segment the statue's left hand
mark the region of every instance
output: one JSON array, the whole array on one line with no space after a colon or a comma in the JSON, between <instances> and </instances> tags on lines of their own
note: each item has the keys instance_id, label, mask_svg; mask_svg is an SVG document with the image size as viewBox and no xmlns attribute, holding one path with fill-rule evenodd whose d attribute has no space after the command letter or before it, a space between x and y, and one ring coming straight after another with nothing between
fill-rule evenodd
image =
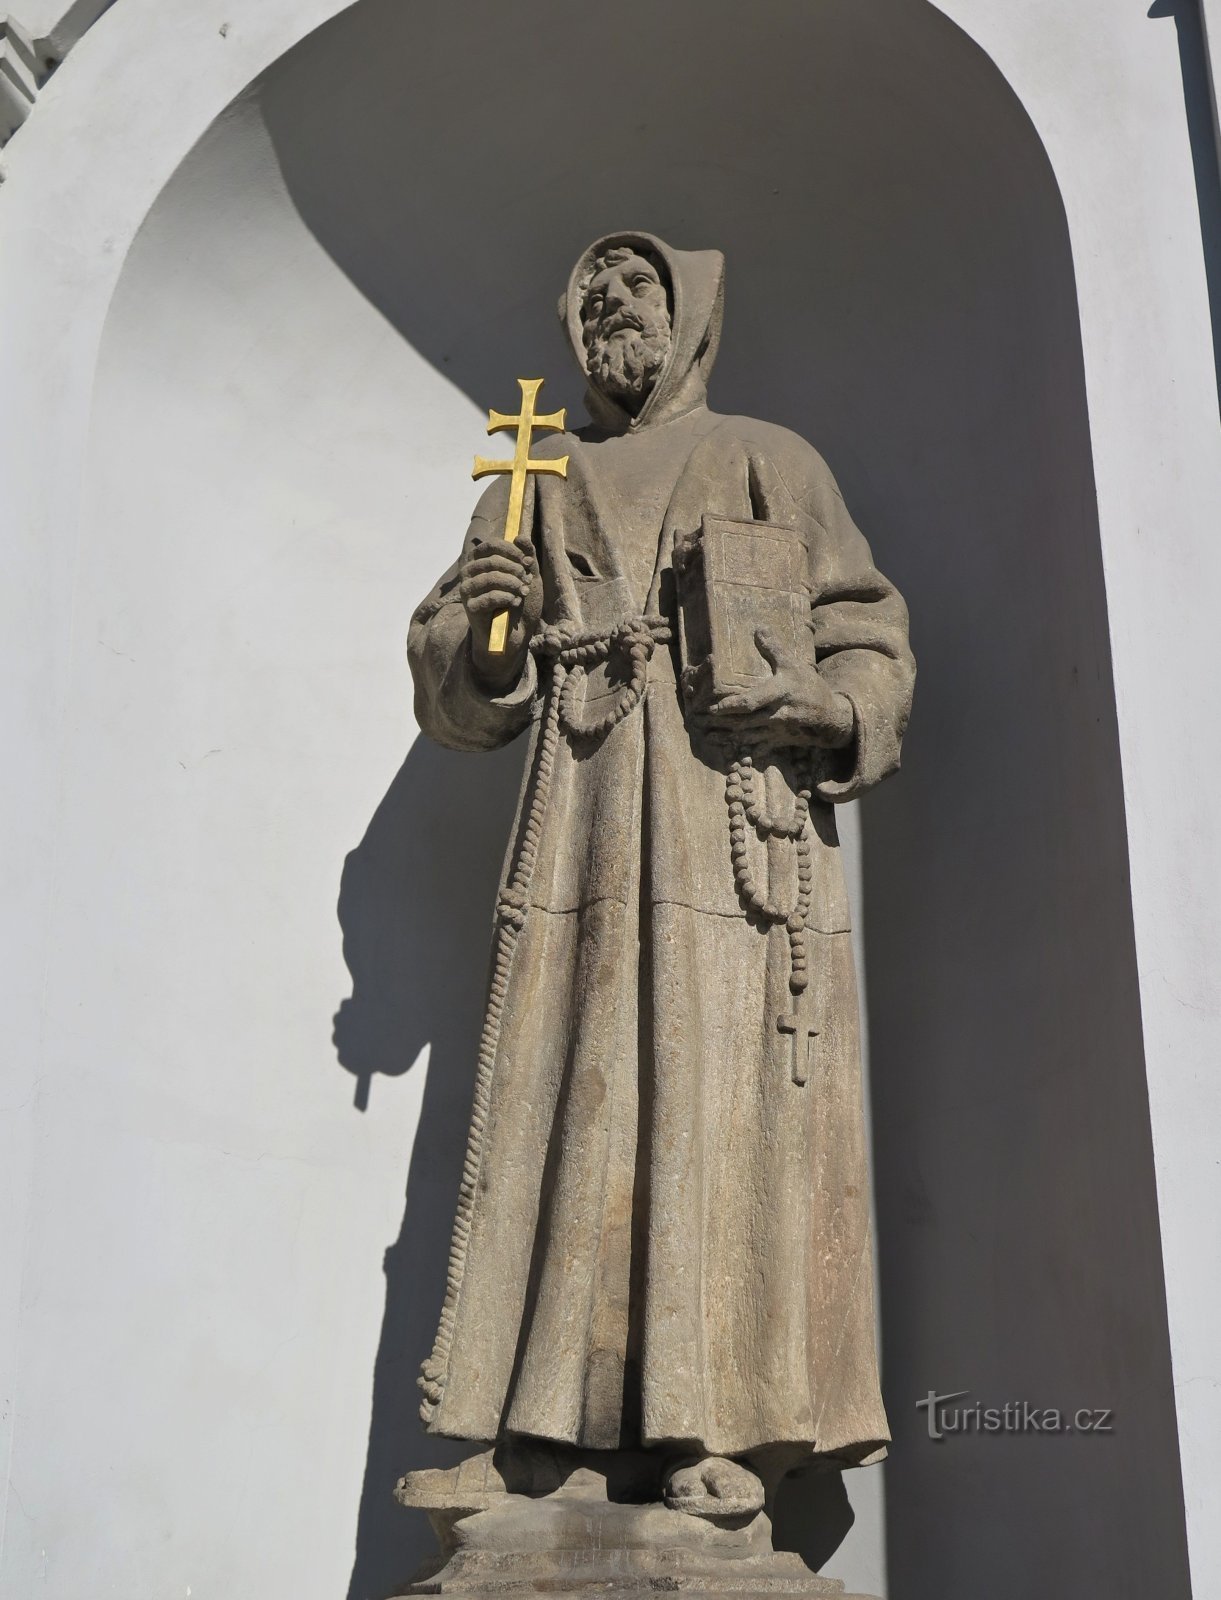
<instances>
[{"instance_id":1,"label":"statue's left hand","mask_svg":"<svg viewBox=\"0 0 1221 1600\"><path fill-rule=\"evenodd\" d=\"M854 730L854 711L850 701L827 684L813 664L791 653L773 633L761 628L756 634L756 645L772 669L771 675L743 689L722 692L700 707L694 716L711 732L748 734L754 743L799 744L813 743L826 748L842 748L851 742Z\"/></svg>"}]
</instances>

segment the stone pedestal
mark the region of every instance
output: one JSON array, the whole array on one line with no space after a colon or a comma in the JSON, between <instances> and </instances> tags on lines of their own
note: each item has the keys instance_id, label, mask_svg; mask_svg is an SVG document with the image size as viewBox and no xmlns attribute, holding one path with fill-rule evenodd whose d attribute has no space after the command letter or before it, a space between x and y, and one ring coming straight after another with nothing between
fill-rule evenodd
<instances>
[{"instance_id":1,"label":"stone pedestal","mask_svg":"<svg viewBox=\"0 0 1221 1600\"><path fill-rule=\"evenodd\" d=\"M658 1592L746 1596L801 1596L816 1600L869 1600L863 1596L847 1595L841 1582L814 1574L795 1553L774 1551L770 1521L765 1512L738 1518L700 1519L655 1503L635 1503L608 1498L605 1482L582 1474L559 1489L540 1496L510 1493L489 1497L485 1509L428 1507L442 1550L395 1598L436 1594L444 1596L644 1594ZM421 1504L404 1482L398 1496L406 1504Z\"/></svg>"}]
</instances>

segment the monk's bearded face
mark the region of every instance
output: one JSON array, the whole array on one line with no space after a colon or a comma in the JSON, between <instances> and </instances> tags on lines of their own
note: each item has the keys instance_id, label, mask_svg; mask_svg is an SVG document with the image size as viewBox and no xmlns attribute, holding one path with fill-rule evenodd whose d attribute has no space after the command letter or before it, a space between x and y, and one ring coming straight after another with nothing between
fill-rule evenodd
<instances>
[{"instance_id":1,"label":"monk's bearded face","mask_svg":"<svg viewBox=\"0 0 1221 1600\"><path fill-rule=\"evenodd\" d=\"M664 366L671 348L671 318L665 288L652 264L628 250L609 252L586 288L582 308L583 338L586 354L586 372L594 384L631 414L638 414Z\"/></svg>"}]
</instances>

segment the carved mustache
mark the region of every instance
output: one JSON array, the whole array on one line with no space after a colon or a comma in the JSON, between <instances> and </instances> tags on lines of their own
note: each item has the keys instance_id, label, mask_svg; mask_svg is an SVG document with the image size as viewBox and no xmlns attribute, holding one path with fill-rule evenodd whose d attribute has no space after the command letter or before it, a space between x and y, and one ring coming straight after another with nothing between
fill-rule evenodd
<instances>
[{"instance_id":1,"label":"carved mustache","mask_svg":"<svg viewBox=\"0 0 1221 1600\"><path fill-rule=\"evenodd\" d=\"M600 324L601 331L605 334L610 334L626 328L631 328L641 332L645 331L646 323L638 314L630 310L619 310L607 318L603 318Z\"/></svg>"}]
</instances>

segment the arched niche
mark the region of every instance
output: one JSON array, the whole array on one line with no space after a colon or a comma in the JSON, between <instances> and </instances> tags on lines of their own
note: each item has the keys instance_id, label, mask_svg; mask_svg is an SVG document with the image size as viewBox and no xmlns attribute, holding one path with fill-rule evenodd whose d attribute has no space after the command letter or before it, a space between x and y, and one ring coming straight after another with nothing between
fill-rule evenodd
<instances>
[{"instance_id":1,"label":"arched niche","mask_svg":"<svg viewBox=\"0 0 1221 1600\"><path fill-rule=\"evenodd\" d=\"M513 786L514 755L490 764L411 746L398 641L412 606L457 545L472 495L463 475L482 407L505 404L517 373L545 371L556 403L580 404L551 310L570 258L594 233L629 224L728 254L728 322L712 403L793 426L826 454L882 565L909 597L921 677L905 772L864 808L862 915L872 1079L885 1384L896 1439L882 1515L870 1478L852 1489L862 1524L828 1567L903 1600L1118 1588L1186 1594L1177 1461L1134 961L1115 716L1072 263L1055 177L1021 107L985 54L925 0L622 3L614 12L553 0L508 8L480 0L430 7L361 0L292 50L217 122L161 194L127 260L105 332L95 394L79 601L99 648L77 661L71 702L79 731L66 784L73 939L85 946L119 895L129 903L84 1021L93 1050L124 1065L95 1091L141 1103L155 1077L179 1126L212 1115L336 1152L388 1205L420 1107L401 1236L388 1252L384 1314L368 1202L344 1189L327 1224L295 1231L294 1304L313 1331L278 1382L285 1424L256 1459L264 1481L284 1472L301 1497L275 1524L326 1527L327 1561L357 1526L351 1600L401 1578L424 1542L388 1500L394 1473L429 1457L414 1427L414 1372L439 1302L481 996L488 907ZM915 1405L930 1390L970 1390L972 1400L1114 1410L1109 1437L980 1436L931 1443ZM212 1237L219 1249L264 1191L226 1172ZM271 1315L227 1279L222 1252L205 1284L216 1319ZM847 1523L836 1496L806 1485L786 1508L785 1528L808 1545L814 1509ZM316 1390L337 1360L374 1381L368 1444L349 1380L319 1409ZM321 1456L366 1480L345 1524L312 1465ZM329 1037L336 1005L338 1055L383 1127L350 1110ZM403 1085L427 1044L427 1082L387 1103L379 1075ZM330 913L346 851L339 905L351 995ZM164 1090L164 1040L171 1039L176 1082ZM206 1454L218 1423L195 1417Z\"/></svg>"}]
</instances>

